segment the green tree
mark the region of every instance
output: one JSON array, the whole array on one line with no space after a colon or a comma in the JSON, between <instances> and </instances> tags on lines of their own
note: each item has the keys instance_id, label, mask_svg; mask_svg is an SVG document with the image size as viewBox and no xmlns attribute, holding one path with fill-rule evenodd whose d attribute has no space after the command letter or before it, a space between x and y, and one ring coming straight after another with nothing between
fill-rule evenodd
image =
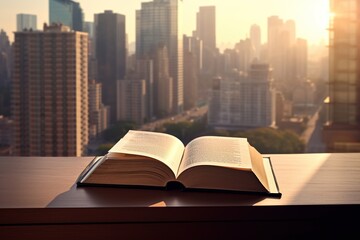
<instances>
[{"instance_id":1,"label":"green tree","mask_svg":"<svg viewBox=\"0 0 360 240\"><path fill-rule=\"evenodd\" d=\"M99 146L96 151L96 155L99 156L101 156L107 154L110 149L113 145L112 143L106 143L108 144L103 144L99 145Z\"/></svg>"},{"instance_id":2,"label":"green tree","mask_svg":"<svg viewBox=\"0 0 360 240\"><path fill-rule=\"evenodd\" d=\"M261 128L247 131L239 135L243 137L247 137L250 144L256 148L259 152L264 153L272 154L277 153L300 153L304 152L305 146L304 144L296 134L292 132L287 130L283 131L284 130L278 130L270 128Z\"/></svg>"},{"instance_id":3,"label":"green tree","mask_svg":"<svg viewBox=\"0 0 360 240\"><path fill-rule=\"evenodd\" d=\"M121 138L130 130L137 129L137 125L133 122L125 121L119 121L114 125L103 132L103 139L107 142L116 142Z\"/></svg>"}]
</instances>

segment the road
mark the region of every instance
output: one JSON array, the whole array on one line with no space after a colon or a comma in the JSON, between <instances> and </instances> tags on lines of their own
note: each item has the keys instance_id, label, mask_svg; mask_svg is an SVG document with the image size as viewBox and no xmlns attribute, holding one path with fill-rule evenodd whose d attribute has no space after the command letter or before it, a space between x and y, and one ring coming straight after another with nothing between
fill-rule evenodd
<instances>
[{"instance_id":1,"label":"road","mask_svg":"<svg viewBox=\"0 0 360 240\"><path fill-rule=\"evenodd\" d=\"M304 142L306 145L305 152L308 153L320 153L325 151L325 145L322 140L322 124L320 120L319 119L319 113L321 110L321 105L317 110L312 116L308 122L306 130L302 133L300 137Z\"/></svg>"},{"instance_id":2,"label":"road","mask_svg":"<svg viewBox=\"0 0 360 240\"><path fill-rule=\"evenodd\" d=\"M208 109L208 106L203 106L198 108L196 108L190 109L192 110L185 111L181 114L161 119L145 124L140 127L140 130L150 131L154 131L157 127L161 127L163 124L168 123L175 123L185 121L193 121L203 116L207 113Z\"/></svg>"}]
</instances>

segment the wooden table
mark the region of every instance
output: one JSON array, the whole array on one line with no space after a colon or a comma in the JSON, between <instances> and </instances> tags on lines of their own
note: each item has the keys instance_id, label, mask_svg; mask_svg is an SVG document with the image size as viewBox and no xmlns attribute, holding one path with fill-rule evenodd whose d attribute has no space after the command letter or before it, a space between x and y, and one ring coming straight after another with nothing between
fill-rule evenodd
<instances>
[{"instance_id":1,"label":"wooden table","mask_svg":"<svg viewBox=\"0 0 360 240\"><path fill-rule=\"evenodd\" d=\"M307 238L311 236L329 237L360 236L358 228L360 221L360 153L346 154L304 154L270 155L282 196L277 198L254 194L213 192L187 192L176 190L168 190L86 187L76 188L75 181L79 174L92 159L92 157L0 157L0 239L134 239L196 239L259 238L263 237L276 238Z\"/></svg>"}]
</instances>

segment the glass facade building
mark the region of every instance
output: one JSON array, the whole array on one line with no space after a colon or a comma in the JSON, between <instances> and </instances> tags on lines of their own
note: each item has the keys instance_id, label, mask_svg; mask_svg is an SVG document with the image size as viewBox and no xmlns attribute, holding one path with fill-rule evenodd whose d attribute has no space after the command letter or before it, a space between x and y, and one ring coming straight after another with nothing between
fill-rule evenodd
<instances>
[{"instance_id":1,"label":"glass facade building","mask_svg":"<svg viewBox=\"0 0 360 240\"><path fill-rule=\"evenodd\" d=\"M328 121L324 129L325 140L327 143L327 150L331 152L338 151L360 151L360 40L360 0L331 0L330 5L332 14L330 19L329 44L329 67L330 71L329 76L329 85L328 112Z\"/></svg>"},{"instance_id":2,"label":"glass facade building","mask_svg":"<svg viewBox=\"0 0 360 240\"><path fill-rule=\"evenodd\" d=\"M152 58L158 47L164 46L168 49L169 69L170 75L173 79L173 112L176 113L183 111L183 51L182 10L182 0L153 0L155 1L142 3L141 10L138 10L136 14L136 53L138 59L149 57Z\"/></svg>"},{"instance_id":3,"label":"glass facade building","mask_svg":"<svg viewBox=\"0 0 360 240\"><path fill-rule=\"evenodd\" d=\"M17 31L23 31L21 30L28 29L37 30L37 17L36 15L28 14L17 14Z\"/></svg>"},{"instance_id":4,"label":"glass facade building","mask_svg":"<svg viewBox=\"0 0 360 240\"><path fill-rule=\"evenodd\" d=\"M110 122L114 123L118 120L116 113L117 106L116 99L117 99L116 92L116 84L117 80L123 80L126 72L126 56L127 52L126 47L126 32L125 28L126 24L125 20L125 15L114 13L111 11L105 11L104 13L96 14L95 17L96 51L95 51L97 62L97 79L102 85L103 92L102 96L102 100L105 105L110 106Z\"/></svg>"},{"instance_id":5,"label":"glass facade building","mask_svg":"<svg viewBox=\"0 0 360 240\"><path fill-rule=\"evenodd\" d=\"M68 26L73 30L78 31L82 31L83 27L83 11L81 8L79 3L69 0L49 0L49 22L50 24L55 23L60 23L64 25Z\"/></svg>"}]
</instances>

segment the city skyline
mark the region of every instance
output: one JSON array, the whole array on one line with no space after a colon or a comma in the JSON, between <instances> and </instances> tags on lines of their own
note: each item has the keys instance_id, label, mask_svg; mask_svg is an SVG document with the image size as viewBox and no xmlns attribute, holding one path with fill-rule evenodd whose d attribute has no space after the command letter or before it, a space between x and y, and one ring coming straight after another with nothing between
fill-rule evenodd
<instances>
[{"instance_id":1,"label":"city skyline","mask_svg":"<svg viewBox=\"0 0 360 240\"><path fill-rule=\"evenodd\" d=\"M329 12L328 14L328 0L320 0L316 1L308 0L299 1L295 0L275 0L270 2L263 0L255 0L250 2L207 0L189 1L191 0L183 0L185 21L184 24L184 34L191 35L196 28L196 14L201 6L208 6L212 5L216 6L217 32L216 31L218 47L222 48L227 47L231 47L240 40L250 36L250 28L252 24L257 24L261 27L262 39L263 44L267 38L267 18L274 15L286 20L295 20L297 28L297 36L307 39L310 44L316 44L323 40L326 42L328 37L327 29ZM120 0L116 1L104 0L100 6L95 0L78 0L83 11L85 21L94 21L94 14L100 13L106 10L111 10L117 13L126 15L127 23L126 28L130 43L135 41L135 12L141 8L141 3L149 1L142 0L128 1ZM43 23L48 23L49 18L48 13L49 4L48 0L39 0L26 2L17 0L6 3L7 7L0 9L0 29L4 29L9 36L11 41L13 41L13 33L16 29L16 14L20 13L33 14L37 15L38 19L38 28L41 29ZM237 25L225 24L230 22L235 23L239 22L238 26L238 30L233 30ZM245 8L247 11L240 11Z\"/></svg>"}]
</instances>

